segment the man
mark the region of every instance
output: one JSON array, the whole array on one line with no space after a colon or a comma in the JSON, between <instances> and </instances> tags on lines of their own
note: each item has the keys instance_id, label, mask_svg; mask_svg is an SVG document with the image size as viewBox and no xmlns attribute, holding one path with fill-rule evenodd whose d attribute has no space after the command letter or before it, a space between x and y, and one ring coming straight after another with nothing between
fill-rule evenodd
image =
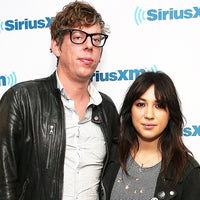
<instances>
[{"instance_id":1,"label":"man","mask_svg":"<svg viewBox=\"0 0 200 200\"><path fill-rule=\"evenodd\" d=\"M115 106L111 99L106 95L97 91L93 84L90 82L90 78L96 69L101 57L103 48L107 38L105 25L100 14L88 3L75 1L64 7L62 11L57 14L53 20L51 26L51 50L57 58L57 70L49 77L17 84L6 92L3 96L0 103L0 200L72 200L77 199L86 200L109 199L111 187L109 177L115 171L117 164L117 140L119 129L119 123L118 114Z\"/></svg>"}]
</instances>

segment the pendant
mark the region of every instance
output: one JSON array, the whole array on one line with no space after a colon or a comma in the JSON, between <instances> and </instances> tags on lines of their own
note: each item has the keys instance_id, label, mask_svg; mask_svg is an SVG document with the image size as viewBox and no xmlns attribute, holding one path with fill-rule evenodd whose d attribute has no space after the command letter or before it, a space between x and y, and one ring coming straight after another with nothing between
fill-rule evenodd
<instances>
[{"instance_id":1,"label":"pendant","mask_svg":"<svg viewBox=\"0 0 200 200\"><path fill-rule=\"evenodd\" d=\"M139 172L141 173L143 168L143 164L141 164L141 166L139 168Z\"/></svg>"}]
</instances>

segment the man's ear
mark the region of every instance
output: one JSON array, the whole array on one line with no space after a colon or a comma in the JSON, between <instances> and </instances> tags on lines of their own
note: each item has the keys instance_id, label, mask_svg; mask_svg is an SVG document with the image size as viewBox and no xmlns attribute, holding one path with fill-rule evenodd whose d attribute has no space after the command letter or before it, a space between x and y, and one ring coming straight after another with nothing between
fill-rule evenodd
<instances>
[{"instance_id":1,"label":"man's ear","mask_svg":"<svg viewBox=\"0 0 200 200\"><path fill-rule=\"evenodd\" d=\"M51 42L51 50L57 58L58 57L60 56L60 49L58 45L57 44L56 40L52 39Z\"/></svg>"}]
</instances>

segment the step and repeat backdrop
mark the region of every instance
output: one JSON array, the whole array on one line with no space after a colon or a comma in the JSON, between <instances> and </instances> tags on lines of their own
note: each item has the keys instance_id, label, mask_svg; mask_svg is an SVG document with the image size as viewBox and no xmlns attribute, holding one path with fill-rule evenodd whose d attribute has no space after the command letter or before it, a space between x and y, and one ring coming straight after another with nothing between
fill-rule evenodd
<instances>
[{"instance_id":1,"label":"step and repeat backdrop","mask_svg":"<svg viewBox=\"0 0 200 200\"><path fill-rule=\"evenodd\" d=\"M181 100L183 113L187 120L183 132L183 138L185 143L191 150L198 161L200 162L199 148L200 144L200 96L199 87L200 73L198 69L200 64L199 54L200 40L200 1L194 0L121 0L88 0L102 15L105 22L110 28L110 32L109 37L103 51L103 56L99 65L92 78L93 81L99 90L111 96L118 109L120 109L124 96L129 86L138 75L146 71L156 71L161 70L167 73L171 77L175 84ZM27 80L44 77L49 75L56 70L56 59L54 55L50 53L50 35L49 26L56 13L62 9L65 4L70 2L67 0L53 0L49 1L31 0L8 0L2 2L0 8L0 98L6 90L17 83Z\"/></svg>"}]
</instances>

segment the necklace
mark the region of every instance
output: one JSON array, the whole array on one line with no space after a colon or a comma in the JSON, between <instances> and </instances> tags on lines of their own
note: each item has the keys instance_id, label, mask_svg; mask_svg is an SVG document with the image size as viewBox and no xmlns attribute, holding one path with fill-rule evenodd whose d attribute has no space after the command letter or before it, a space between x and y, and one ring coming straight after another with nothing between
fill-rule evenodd
<instances>
[{"instance_id":1,"label":"necklace","mask_svg":"<svg viewBox=\"0 0 200 200\"><path fill-rule=\"evenodd\" d=\"M149 157L146 161L142 161L143 159L142 160L138 153L137 152L135 157L132 156L137 164L141 167L139 167L139 172L142 172L145 166L146 167L151 167L160 162L161 160L161 155L157 153L154 155Z\"/></svg>"}]
</instances>

